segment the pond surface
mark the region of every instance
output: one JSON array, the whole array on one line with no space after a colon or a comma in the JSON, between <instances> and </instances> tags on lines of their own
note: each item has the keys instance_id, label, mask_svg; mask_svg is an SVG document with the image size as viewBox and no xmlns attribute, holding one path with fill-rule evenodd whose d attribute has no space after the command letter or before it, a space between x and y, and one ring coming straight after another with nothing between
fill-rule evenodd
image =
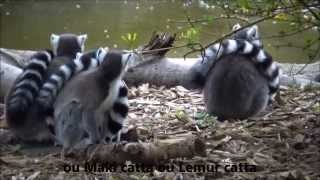
<instances>
[{"instance_id":1,"label":"pond surface","mask_svg":"<svg viewBox=\"0 0 320 180\"><path fill-rule=\"evenodd\" d=\"M80 33L87 33L89 38L86 45L87 49L103 46L115 47L128 49L146 43L151 36L153 31L165 31L180 34L190 28L190 24L186 22L186 13L193 19L197 19L207 16L214 16L218 17L224 12L216 7L204 8L196 1L186 7L183 0L145 0L141 1L129 0L117 0L57 1L49 1L45 0L39 1L32 0L16 1L6 1L0 1L0 12L1 17L0 26L0 47L20 49L40 49L50 47L49 42L49 35L52 33L61 33L65 32ZM290 28L290 25L282 22L269 21L259 25L265 46L275 59L282 62L295 62L302 63L308 61L307 54L299 48L289 47L285 47L277 48L277 46L285 46L290 43L296 46L303 46L306 40L311 38L315 35L315 31L310 30L309 32L289 37L279 38L266 38L270 36L276 35L281 31ZM220 37L225 33L229 32L233 24L240 21L236 20L219 19L208 23L195 24L200 27L198 40L204 45ZM121 36L129 33L137 33L137 40L130 44L123 40ZM190 50L185 48L172 50L169 56L174 57L180 57ZM186 39L178 39L174 45L182 45L186 43Z\"/></svg>"}]
</instances>

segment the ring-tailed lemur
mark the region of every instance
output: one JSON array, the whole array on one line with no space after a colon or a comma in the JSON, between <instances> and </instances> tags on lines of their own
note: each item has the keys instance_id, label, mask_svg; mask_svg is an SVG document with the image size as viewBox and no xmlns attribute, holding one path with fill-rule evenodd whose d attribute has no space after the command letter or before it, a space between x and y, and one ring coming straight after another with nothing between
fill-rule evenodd
<instances>
[{"instance_id":1,"label":"ring-tailed lemur","mask_svg":"<svg viewBox=\"0 0 320 180\"><path fill-rule=\"evenodd\" d=\"M102 62L99 67L86 71L80 73L68 82L58 95L54 104L55 132L58 144L62 144L64 149L70 149L86 145L116 139L117 141L121 140L119 134L124 120L127 116L128 110L127 88L122 80L124 74L129 60L135 56L129 53L111 52L105 53L100 53L98 56L98 61ZM74 108L81 106L82 112L82 119L63 118L68 116L79 117L77 114L73 115L71 114L72 108L69 110L64 107L72 102L76 102Z\"/></svg>"},{"instance_id":2,"label":"ring-tailed lemur","mask_svg":"<svg viewBox=\"0 0 320 180\"><path fill-rule=\"evenodd\" d=\"M229 53L233 53L236 54L236 52L230 52L224 51L228 48L222 49L221 48L220 43L217 43L207 48L204 53L204 57L201 57L203 61L198 61L191 70L193 73L193 81L195 86L198 87L203 88L208 72L216 61L220 57ZM256 25L249 27L246 28L242 30L238 30L241 28L240 24L237 24L233 26L232 30L234 31L238 31L231 36L231 39L236 40L242 40L247 41L252 44L259 48L263 48L263 47L260 36L258 30L258 26Z\"/></svg>"},{"instance_id":3,"label":"ring-tailed lemur","mask_svg":"<svg viewBox=\"0 0 320 180\"><path fill-rule=\"evenodd\" d=\"M194 77L193 79L195 83L198 83L198 87L204 88L207 110L211 113L218 114L224 118L245 118L257 114L249 112L256 112L259 110L264 109L264 100L265 98L269 99L279 89L279 78L281 71L276 62L273 62L272 58L263 48L259 35L257 26L253 26L239 31L230 39L225 40L221 43L216 43L205 50L205 56L202 62L200 61L196 64L192 70ZM242 97L245 91L248 97L255 98L259 100L258 96L267 96L260 102L261 106L257 107L250 106L254 101L251 102L252 99L241 99L242 106L239 106L228 104L229 110L228 112L223 111L215 107L218 105L226 108L227 106L222 97L226 98L227 97L222 95L227 92L231 94L241 94ZM265 91L258 92L253 83L248 83L251 79L251 75L242 75L240 80L233 72L237 72L241 74L245 74L239 69L240 68L255 69L250 71L258 70L261 74L256 74L256 83L259 84L264 83L264 81L258 81L261 77L265 78L268 86L267 94L264 94ZM236 85L232 89L227 85L223 83L233 82ZM226 61L226 63L219 63L224 65L216 65L220 60ZM217 72L229 73L221 77ZM251 66L246 62L240 62L244 60L251 61ZM233 101L240 101L240 98L233 98ZM246 90L252 86L252 90L248 91ZM233 59L238 59L238 61L233 62ZM214 86L219 84L221 85L218 87ZM248 109L243 107L251 107ZM238 28L235 26L234 30ZM263 85L256 85L261 87ZM233 71L228 70L233 69ZM237 91L232 91L237 89ZM234 112L233 114L229 112Z\"/></svg>"},{"instance_id":4,"label":"ring-tailed lemur","mask_svg":"<svg viewBox=\"0 0 320 180\"><path fill-rule=\"evenodd\" d=\"M9 93L6 100L6 117L10 128L17 136L23 140L34 141L45 141L49 139L51 135L47 131L43 114L38 110L42 107L33 102L38 95L39 91L49 75L53 71L61 64L69 61L75 58L77 52L81 52L84 48L84 45L87 35L81 35L77 36L72 34L64 34L58 35L52 34L50 37L50 41L53 48L53 54L50 50L46 52L39 52L32 56L29 64L24 69L21 75L17 79Z\"/></svg>"},{"instance_id":5,"label":"ring-tailed lemur","mask_svg":"<svg viewBox=\"0 0 320 180\"><path fill-rule=\"evenodd\" d=\"M44 84L39 93L39 96L37 97L37 101L39 105L43 107L44 111L50 111L57 96L60 90L68 80L69 80L78 73L82 71L88 70L94 68L98 66L102 63L100 58L98 61L97 57L101 56L105 56L108 51L108 50L101 48L97 49L99 50L92 50L83 54L79 53L78 53L76 58L72 61L70 61L61 66L54 72L51 75L48 79Z\"/></svg>"},{"instance_id":6,"label":"ring-tailed lemur","mask_svg":"<svg viewBox=\"0 0 320 180\"><path fill-rule=\"evenodd\" d=\"M253 116L264 110L268 103L269 99L269 92L268 81L258 70L248 57L240 54L236 56L232 54L223 56L216 63L214 68L208 75L205 85L203 89L205 105L208 113L216 115L220 121L222 121L230 118L243 119Z\"/></svg>"},{"instance_id":7,"label":"ring-tailed lemur","mask_svg":"<svg viewBox=\"0 0 320 180\"><path fill-rule=\"evenodd\" d=\"M279 78L281 71L277 63L273 61L272 57L262 48L263 46L260 40L258 31L258 27L256 25L251 27L246 28L234 34L233 39L229 39L225 40L221 43L217 43L209 47L205 51L205 56L203 62L196 64L194 70L196 73L194 80L199 82L202 88L204 84L209 71L214 64L220 57L231 54L241 54L245 55L253 61L256 66L268 80L270 91L270 95L274 95L279 87ZM235 25L233 29L237 29L239 25Z\"/></svg>"},{"instance_id":8,"label":"ring-tailed lemur","mask_svg":"<svg viewBox=\"0 0 320 180\"><path fill-rule=\"evenodd\" d=\"M223 56L231 54L239 55L244 55L251 59L261 73L267 78L269 86L271 96L277 91L279 87L279 83L280 69L276 62L274 62L272 58L265 50L258 47L248 41L244 40L233 40L229 39L231 40L226 40L221 43L222 44L218 43L208 48L205 53L208 59L213 57L217 60ZM210 61L209 66L210 66L214 63Z\"/></svg>"}]
</instances>

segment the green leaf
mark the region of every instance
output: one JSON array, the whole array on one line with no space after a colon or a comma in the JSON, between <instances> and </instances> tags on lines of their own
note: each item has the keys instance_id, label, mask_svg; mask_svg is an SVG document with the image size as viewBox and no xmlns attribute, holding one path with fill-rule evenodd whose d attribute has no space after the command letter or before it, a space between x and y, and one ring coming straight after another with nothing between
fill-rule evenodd
<instances>
[{"instance_id":1,"label":"green leaf","mask_svg":"<svg viewBox=\"0 0 320 180\"><path fill-rule=\"evenodd\" d=\"M127 41L128 41L126 37L122 35L121 38L122 40Z\"/></svg>"},{"instance_id":2,"label":"green leaf","mask_svg":"<svg viewBox=\"0 0 320 180\"><path fill-rule=\"evenodd\" d=\"M197 125L201 128L209 127L213 125L215 123L216 119L216 117L212 116L205 112L197 112L195 116L195 118Z\"/></svg>"},{"instance_id":3,"label":"green leaf","mask_svg":"<svg viewBox=\"0 0 320 180\"><path fill-rule=\"evenodd\" d=\"M137 33L135 33L134 32L132 41L135 41L137 38Z\"/></svg>"},{"instance_id":4,"label":"green leaf","mask_svg":"<svg viewBox=\"0 0 320 180\"><path fill-rule=\"evenodd\" d=\"M212 22L214 20L214 16L208 15L203 15L202 19L208 21L208 22Z\"/></svg>"},{"instance_id":5,"label":"green leaf","mask_svg":"<svg viewBox=\"0 0 320 180\"><path fill-rule=\"evenodd\" d=\"M121 39L124 41L128 48L132 48L130 49L134 48L135 43L137 39L138 34L134 32L135 33L129 33L131 32L124 34L126 35L121 35Z\"/></svg>"},{"instance_id":6,"label":"green leaf","mask_svg":"<svg viewBox=\"0 0 320 180\"><path fill-rule=\"evenodd\" d=\"M131 33L127 33L127 38L130 42L131 40Z\"/></svg>"},{"instance_id":7,"label":"green leaf","mask_svg":"<svg viewBox=\"0 0 320 180\"><path fill-rule=\"evenodd\" d=\"M288 20L288 18L287 14L281 13L277 15L274 17L274 19L279 20Z\"/></svg>"}]
</instances>

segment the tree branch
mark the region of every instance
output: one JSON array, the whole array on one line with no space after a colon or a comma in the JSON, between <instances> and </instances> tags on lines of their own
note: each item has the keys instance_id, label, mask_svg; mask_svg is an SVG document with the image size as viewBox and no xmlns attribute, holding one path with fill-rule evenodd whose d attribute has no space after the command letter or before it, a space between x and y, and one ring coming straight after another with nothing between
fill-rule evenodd
<instances>
[{"instance_id":1,"label":"tree branch","mask_svg":"<svg viewBox=\"0 0 320 180\"><path fill-rule=\"evenodd\" d=\"M305 0L299 0L300 3L306 8L307 8L308 11L319 21L320 21L320 16L310 8L308 4L303 1Z\"/></svg>"}]
</instances>

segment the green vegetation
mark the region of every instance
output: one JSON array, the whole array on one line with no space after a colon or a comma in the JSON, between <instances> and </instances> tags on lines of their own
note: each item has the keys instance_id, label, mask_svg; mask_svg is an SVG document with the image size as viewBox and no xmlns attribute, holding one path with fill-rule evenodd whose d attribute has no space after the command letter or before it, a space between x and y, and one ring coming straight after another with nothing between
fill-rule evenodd
<instances>
[{"instance_id":1,"label":"green vegetation","mask_svg":"<svg viewBox=\"0 0 320 180\"><path fill-rule=\"evenodd\" d=\"M126 44L127 48L132 49L136 48L135 47L136 42L137 44L137 33L128 33L126 34L121 36L121 40Z\"/></svg>"},{"instance_id":2,"label":"green vegetation","mask_svg":"<svg viewBox=\"0 0 320 180\"><path fill-rule=\"evenodd\" d=\"M292 47L296 48L301 49L307 54L310 62L315 60L319 58L320 46L320 2L312 0L281 0L277 1L271 0L246 0L224 1L207 0L206 3L222 8L227 17L244 17L248 18L252 22L260 22L260 20L265 21L269 20L273 23L286 24L278 33L279 34L268 38L275 38L280 39L284 37L291 36L295 36L304 32L312 30L317 32L317 35L312 37L304 37L303 44L302 46L297 46L296 44L289 42L280 46Z\"/></svg>"},{"instance_id":3,"label":"green vegetation","mask_svg":"<svg viewBox=\"0 0 320 180\"><path fill-rule=\"evenodd\" d=\"M31 0L17 1L9 0L0 3L0 11L2 12L1 21L6 26L1 26L1 37L0 41L1 47L16 49L29 49L34 50L49 47L48 38L51 33L61 33L66 32L79 33L87 33L89 37L86 48L90 49L100 46L104 46L120 48L134 48L147 42L153 31L165 31L177 34L177 46L199 43L204 46L230 32L232 25L239 23L244 26L261 18L265 18L259 25L262 37L267 50L280 62L301 63L306 63L314 59L319 45L319 2L314 0L282 0L278 1L270 0L234 0L230 1L204 0L165 0L161 1L155 0L129 1L87 1L83 0L77 1L38 1ZM182 48L170 51L168 57L181 57L191 50L188 45L187 48ZM200 53L196 53L189 57L196 57ZM134 37L136 32L136 40Z\"/></svg>"},{"instance_id":4,"label":"green vegetation","mask_svg":"<svg viewBox=\"0 0 320 180\"><path fill-rule=\"evenodd\" d=\"M210 115L206 112L205 111L203 112L197 112L195 116L195 121L196 119L197 124L200 128L204 128L212 126L217 120L218 119L214 116Z\"/></svg>"},{"instance_id":5,"label":"green vegetation","mask_svg":"<svg viewBox=\"0 0 320 180\"><path fill-rule=\"evenodd\" d=\"M192 27L188 29L184 32L181 32L179 38L180 39L186 41L187 44L190 44L199 43L200 32L200 28L199 27L197 28Z\"/></svg>"}]
</instances>

